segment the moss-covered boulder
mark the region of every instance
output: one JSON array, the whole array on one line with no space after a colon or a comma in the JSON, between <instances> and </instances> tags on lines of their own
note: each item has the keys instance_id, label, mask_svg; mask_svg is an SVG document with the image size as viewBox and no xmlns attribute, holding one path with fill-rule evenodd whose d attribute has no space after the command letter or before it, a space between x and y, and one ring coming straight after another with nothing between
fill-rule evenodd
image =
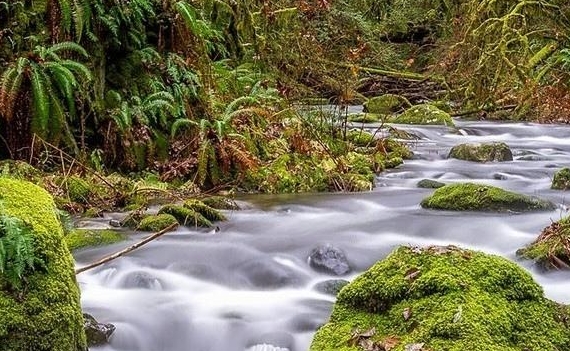
<instances>
[{"instance_id":1,"label":"moss-covered boulder","mask_svg":"<svg viewBox=\"0 0 570 351\"><path fill-rule=\"evenodd\" d=\"M425 208L444 210L461 211L472 211L517 212L540 211L551 210L555 209L555 205L551 202L533 197L504 190L500 188L488 185L469 183L457 183L447 185L438 189L430 196L426 198L421 202L421 206Z\"/></svg>"},{"instance_id":2,"label":"moss-covered boulder","mask_svg":"<svg viewBox=\"0 0 570 351\"><path fill-rule=\"evenodd\" d=\"M362 147L373 146L375 145L375 140L374 135L364 130L358 130L355 129L347 131L346 135L346 139L356 146Z\"/></svg>"},{"instance_id":3,"label":"moss-covered boulder","mask_svg":"<svg viewBox=\"0 0 570 351\"><path fill-rule=\"evenodd\" d=\"M403 351L416 350L477 351L570 350L570 329L568 323L568 307L559 305L545 298L541 288L524 269L505 259L495 256L450 246L421 248L401 247L379 262L340 291L329 322L318 330L310 347L310 351L347 351L380 350Z\"/></svg>"},{"instance_id":4,"label":"moss-covered boulder","mask_svg":"<svg viewBox=\"0 0 570 351\"><path fill-rule=\"evenodd\" d=\"M404 97L398 95L392 94L385 94L379 96L370 98L369 100L364 103L364 111L373 114L381 114L385 115L394 113L409 107L411 106L410 102Z\"/></svg>"},{"instance_id":5,"label":"moss-covered boulder","mask_svg":"<svg viewBox=\"0 0 570 351\"><path fill-rule=\"evenodd\" d=\"M553 269L570 269L570 216L552 223L543 230L537 239L524 248L517 250L517 255L523 258L533 260L542 268L546 270Z\"/></svg>"},{"instance_id":6,"label":"moss-covered boulder","mask_svg":"<svg viewBox=\"0 0 570 351\"><path fill-rule=\"evenodd\" d=\"M163 230L175 224L177 225L179 223L177 219L173 215L165 213L154 215L144 217L140 222L137 227L138 230L145 231L158 232Z\"/></svg>"},{"instance_id":7,"label":"moss-covered boulder","mask_svg":"<svg viewBox=\"0 0 570 351\"><path fill-rule=\"evenodd\" d=\"M63 230L57 214L53 199L46 191L37 186L27 182L0 177L0 198L3 214L17 218L30 227L32 233L34 252L43 262L44 268L24 275L22 291L14 291L1 274L0 277L0 351L86 351L86 341L83 326L83 318L79 301L79 291L75 277L73 259L64 241Z\"/></svg>"},{"instance_id":8,"label":"moss-covered boulder","mask_svg":"<svg viewBox=\"0 0 570 351\"><path fill-rule=\"evenodd\" d=\"M499 162L512 161L513 157L512 152L507 144L500 142L492 142L494 143L470 144L460 144L453 147L450 151L448 158L453 158L467 161L480 162Z\"/></svg>"},{"instance_id":9,"label":"moss-covered boulder","mask_svg":"<svg viewBox=\"0 0 570 351\"><path fill-rule=\"evenodd\" d=\"M435 180L427 179L422 179L417 183L417 187L420 188L433 189L437 189L442 187L446 184Z\"/></svg>"},{"instance_id":10,"label":"moss-covered boulder","mask_svg":"<svg viewBox=\"0 0 570 351\"><path fill-rule=\"evenodd\" d=\"M552 189L561 190L566 190L570 189L570 168L562 168L554 174L554 175L551 187Z\"/></svg>"},{"instance_id":11,"label":"moss-covered boulder","mask_svg":"<svg viewBox=\"0 0 570 351\"><path fill-rule=\"evenodd\" d=\"M88 229L75 229L65 235L65 242L70 250L74 250L86 247L107 245L121 241L126 239L126 235L120 232L114 230Z\"/></svg>"},{"instance_id":12,"label":"moss-covered boulder","mask_svg":"<svg viewBox=\"0 0 570 351\"><path fill-rule=\"evenodd\" d=\"M390 120L390 122L400 124L434 125L454 126L454 122L449 113L445 112L430 104L421 104L413 106L400 115Z\"/></svg>"},{"instance_id":13,"label":"moss-covered boulder","mask_svg":"<svg viewBox=\"0 0 570 351\"><path fill-rule=\"evenodd\" d=\"M213 225L212 222L199 212L193 209L189 208L185 206L173 205L165 205L159 210L158 214L168 214L173 216L182 225L201 227L210 227Z\"/></svg>"},{"instance_id":14,"label":"moss-covered boulder","mask_svg":"<svg viewBox=\"0 0 570 351\"><path fill-rule=\"evenodd\" d=\"M350 114L346 117L348 122L357 123L377 123L381 121L383 116L379 114L367 113L357 113L353 114Z\"/></svg>"}]
</instances>

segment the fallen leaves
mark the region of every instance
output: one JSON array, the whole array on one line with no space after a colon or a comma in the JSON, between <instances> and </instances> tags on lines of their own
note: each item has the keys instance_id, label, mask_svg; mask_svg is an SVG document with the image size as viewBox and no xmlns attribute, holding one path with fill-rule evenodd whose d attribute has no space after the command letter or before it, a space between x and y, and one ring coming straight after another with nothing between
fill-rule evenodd
<instances>
[{"instance_id":1,"label":"fallen leaves","mask_svg":"<svg viewBox=\"0 0 570 351\"><path fill-rule=\"evenodd\" d=\"M374 327L366 331L362 332L358 329L354 330L349 341L348 342L349 346L358 346L366 351L389 351L393 349L398 345L400 341L398 337L394 336L389 336L381 341L372 340L376 333L376 329Z\"/></svg>"}]
</instances>

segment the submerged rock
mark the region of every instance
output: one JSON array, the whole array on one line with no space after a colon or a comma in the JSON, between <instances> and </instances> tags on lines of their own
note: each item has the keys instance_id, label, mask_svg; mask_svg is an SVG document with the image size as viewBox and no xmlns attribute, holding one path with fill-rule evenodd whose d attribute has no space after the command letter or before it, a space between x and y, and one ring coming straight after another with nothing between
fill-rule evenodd
<instances>
[{"instance_id":1,"label":"submerged rock","mask_svg":"<svg viewBox=\"0 0 570 351\"><path fill-rule=\"evenodd\" d=\"M410 102L405 98L401 96L392 94L385 94L379 96L370 98L369 100L364 103L364 111L373 114L391 114L399 111L411 106Z\"/></svg>"},{"instance_id":2,"label":"submerged rock","mask_svg":"<svg viewBox=\"0 0 570 351\"><path fill-rule=\"evenodd\" d=\"M565 167L556 172L554 175L551 187L551 189L562 190L566 190L570 189L570 168Z\"/></svg>"},{"instance_id":3,"label":"submerged rock","mask_svg":"<svg viewBox=\"0 0 570 351\"><path fill-rule=\"evenodd\" d=\"M330 279L332 280L328 280L317 283L314 287L315 290L325 294L336 296L344 286L346 286L349 282L349 281L342 279Z\"/></svg>"},{"instance_id":4,"label":"submerged rock","mask_svg":"<svg viewBox=\"0 0 570 351\"><path fill-rule=\"evenodd\" d=\"M312 250L308 258L309 265L316 270L335 275L343 275L348 273L351 269L348 261L343 251L340 249L331 245L323 245Z\"/></svg>"},{"instance_id":5,"label":"submerged rock","mask_svg":"<svg viewBox=\"0 0 570 351\"><path fill-rule=\"evenodd\" d=\"M379 114L373 113L358 113L354 114L350 114L346 117L348 122L359 123L376 123L380 122L383 118L383 116Z\"/></svg>"},{"instance_id":6,"label":"submerged rock","mask_svg":"<svg viewBox=\"0 0 570 351\"><path fill-rule=\"evenodd\" d=\"M570 217L566 217L556 222L552 223L543 230L536 240L524 248L517 250L517 256L527 259L533 260L542 268L546 270L553 269L570 269Z\"/></svg>"},{"instance_id":7,"label":"submerged rock","mask_svg":"<svg viewBox=\"0 0 570 351\"><path fill-rule=\"evenodd\" d=\"M400 115L392 119L390 122L400 124L434 125L454 126L454 123L449 113L445 112L430 104L419 104L421 105L416 105L408 109Z\"/></svg>"},{"instance_id":8,"label":"submerged rock","mask_svg":"<svg viewBox=\"0 0 570 351\"><path fill-rule=\"evenodd\" d=\"M494 143L472 144L462 144L454 146L450 151L448 158L453 158L467 161L482 162L498 162L513 161L513 155L508 145L502 142L492 142Z\"/></svg>"},{"instance_id":9,"label":"submerged rock","mask_svg":"<svg viewBox=\"0 0 570 351\"><path fill-rule=\"evenodd\" d=\"M542 289L525 270L504 258L449 246L421 248L401 247L357 278L340 292L329 322L318 330L310 346L311 351L336 351L389 350L396 351L419 350L478 350L510 351L533 350L569 350L570 346L569 308L555 303L545 298Z\"/></svg>"},{"instance_id":10,"label":"submerged rock","mask_svg":"<svg viewBox=\"0 0 570 351\"><path fill-rule=\"evenodd\" d=\"M109 342L109 339L114 332L116 328L114 325L109 323L105 324L97 322L95 318L89 314L85 313L83 314L84 320L84 327L87 338L88 346L98 346L103 345Z\"/></svg>"},{"instance_id":11,"label":"submerged rock","mask_svg":"<svg viewBox=\"0 0 570 351\"><path fill-rule=\"evenodd\" d=\"M420 188L427 188L436 189L445 186L445 183L429 179L422 179L417 183L417 187Z\"/></svg>"},{"instance_id":12,"label":"submerged rock","mask_svg":"<svg viewBox=\"0 0 570 351\"><path fill-rule=\"evenodd\" d=\"M457 183L444 186L438 189L430 196L421 201L421 206L425 208L456 211L470 211L517 212L540 211L551 210L555 209L555 205L551 202L533 197L504 190L500 188L488 185L469 183Z\"/></svg>"},{"instance_id":13,"label":"submerged rock","mask_svg":"<svg viewBox=\"0 0 570 351\"><path fill-rule=\"evenodd\" d=\"M0 273L0 350L39 351L84 351L87 345L83 326L83 318L80 305L78 288L74 270L74 262L70 252L65 244L63 231L53 199L46 191L31 183L0 177L0 195L1 201L0 214L23 221L29 227L33 244L33 270L28 267L20 274L21 290L12 286L6 275ZM30 253L19 252L18 255L29 258ZM0 232L0 237L5 236L4 228Z\"/></svg>"}]
</instances>

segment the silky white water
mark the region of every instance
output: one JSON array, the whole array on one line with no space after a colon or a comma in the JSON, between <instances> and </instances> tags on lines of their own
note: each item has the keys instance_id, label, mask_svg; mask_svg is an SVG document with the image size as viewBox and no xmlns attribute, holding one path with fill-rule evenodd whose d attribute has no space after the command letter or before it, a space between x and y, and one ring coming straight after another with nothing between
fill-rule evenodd
<instances>
[{"instance_id":1,"label":"silky white water","mask_svg":"<svg viewBox=\"0 0 570 351\"><path fill-rule=\"evenodd\" d=\"M124 257L77 276L81 287L83 309L102 322L115 324L117 328L109 345L91 350L136 351L226 351L261 350L263 343L295 351L306 351L316 328L327 320L335 298L318 292L313 287L317 282L338 278L314 271L308 265L307 256L314 247L329 243L345 251L353 271L342 279L349 280L400 245L457 245L500 255L517 262L529 270L544 289L547 296L559 302L570 303L570 272L543 273L533 267L532 262L518 261L514 251L535 239L545 226L567 214L566 204L570 204L570 192L549 190L554 171L570 165L570 127L516 123L458 122L458 130L442 127L401 127L421 137L410 145L416 156L397 169L381 174L373 192L352 194L307 194L274 196L258 195L240 197L247 209L228 213L229 221L218 224L221 230L215 234L182 228ZM444 212L421 209L418 203L433 190L416 188L417 181L425 178L436 179L443 182L467 181L484 183L549 199L560 205L557 211L526 214L505 213L501 214ZM512 148L515 158L512 162L482 164L445 159L450 148L460 142L504 141ZM77 266L82 265L129 245L147 235L140 233L132 236L128 242L81 251L76 254Z\"/></svg>"}]
</instances>

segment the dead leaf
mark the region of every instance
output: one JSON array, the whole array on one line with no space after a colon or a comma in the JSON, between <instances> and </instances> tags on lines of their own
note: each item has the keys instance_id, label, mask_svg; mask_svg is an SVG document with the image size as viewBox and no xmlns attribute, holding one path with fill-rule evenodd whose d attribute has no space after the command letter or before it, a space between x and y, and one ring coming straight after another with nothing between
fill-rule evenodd
<instances>
[{"instance_id":1,"label":"dead leaf","mask_svg":"<svg viewBox=\"0 0 570 351\"><path fill-rule=\"evenodd\" d=\"M409 307L408 307L404 309L403 314L404 320L407 321L411 318L412 314L411 308Z\"/></svg>"},{"instance_id":2,"label":"dead leaf","mask_svg":"<svg viewBox=\"0 0 570 351\"><path fill-rule=\"evenodd\" d=\"M391 350L399 344L400 342L399 338L395 336L390 336L383 340L382 344L385 351L389 351Z\"/></svg>"},{"instance_id":3,"label":"dead leaf","mask_svg":"<svg viewBox=\"0 0 570 351\"><path fill-rule=\"evenodd\" d=\"M405 272L405 279L409 281L412 280L414 280L419 275L421 271L417 268L414 267L409 269Z\"/></svg>"}]
</instances>

